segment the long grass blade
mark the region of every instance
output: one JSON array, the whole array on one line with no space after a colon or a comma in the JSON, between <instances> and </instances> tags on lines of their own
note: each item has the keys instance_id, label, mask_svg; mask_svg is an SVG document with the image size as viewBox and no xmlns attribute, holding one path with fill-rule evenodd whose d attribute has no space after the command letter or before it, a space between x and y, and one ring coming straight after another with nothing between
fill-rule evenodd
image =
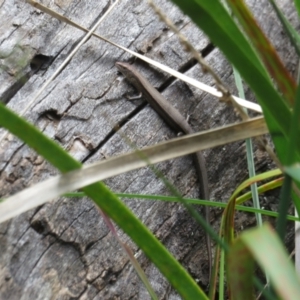
<instances>
[{"instance_id":1,"label":"long grass blade","mask_svg":"<svg viewBox=\"0 0 300 300\"><path fill-rule=\"evenodd\" d=\"M67 192L75 190L104 179L146 166L150 163L152 164L160 162L170 158L170 152L174 158L204 149L205 145L208 149L214 144L215 146L223 144L225 139L229 142L239 140L241 136L245 137L245 128L253 135L261 135L266 129L262 119L260 118L254 120L241 123L237 125L233 125L221 128L218 130L211 130L205 133L199 133L191 135L190 137L186 136L154 146L145 148L142 150L112 158L84 167L80 170L70 172L67 174L55 177L38 184L33 188L26 189L13 196L9 199L0 203L0 222L8 219ZM71 166L63 167L68 156L66 153L61 155L59 146L45 137L39 139L39 145L34 145L35 140L29 140L23 128L24 135L30 145L35 147L39 153L44 153L46 159L55 165L59 162L59 168L65 171ZM17 130L20 125L12 120L13 126ZM78 168L80 164L76 162L74 169ZM40 135L36 129L36 136ZM254 127L251 133L250 127ZM62 156L63 161L58 157ZM189 147L186 147L188 143Z\"/></svg>"},{"instance_id":2,"label":"long grass blade","mask_svg":"<svg viewBox=\"0 0 300 300\"><path fill-rule=\"evenodd\" d=\"M116 43L111 41L108 39L93 32L92 35L97 38L102 40L138 58L175 77L195 87L216 97L221 98L223 94L216 89L187 76L168 67L147 57L133 51ZM89 30L76 23L41 4L33 0L27 0L28 3L50 15L55 18L85 32L89 32ZM233 96L236 102L240 105L248 109L261 113L262 111L261 107L257 104L235 96Z\"/></svg>"},{"instance_id":3,"label":"long grass blade","mask_svg":"<svg viewBox=\"0 0 300 300\"><path fill-rule=\"evenodd\" d=\"M236 68L255 93L264 113L268 127L273 139L277 153L281 160L286 154L286 148L289 131L289 124L285 121L290 119L291 113L288 106L274 87L268 74L251 46L223 6L219 1L191 0L187 1L173 0L209 37L212 41L224 54L228 59ZM300 153L300 142L297 146L297 152Z\"/></svg>"},{"instance_id":4,"label":"long grass blade","mask_svg":"<svg viewBox=\"0 0 300 300\"><path fill-rule=\"evenodd\" d=\"M131 238L158 268L182 297L186 299L208 299L204 293L195 282L188 273L179 263L155 237L143 223L137 219L124 203L116 196L102 183L98 182L83 188L83 190L100 208L107 215L127 233ZM5 106L0 105L0 124L14 134L61 171L64 172L71 171L80 168L81 164L73 158L53 141L48 138L40 132L32 125L23 119L19 117Z\"/></svg>"},{"instance_id":5,"label":"long grass blade","mask_svg":"<svg viewBox=\"0 0 300 300\"><path fill-rule=\"evenodd\" d=\"M298 56L299 58L300 56L300 37L298 33L292 26L281 11L274 0L269 0L278 17L281 22L281 23L289 37L293 45Z\"/></svg>"}]
</instances>

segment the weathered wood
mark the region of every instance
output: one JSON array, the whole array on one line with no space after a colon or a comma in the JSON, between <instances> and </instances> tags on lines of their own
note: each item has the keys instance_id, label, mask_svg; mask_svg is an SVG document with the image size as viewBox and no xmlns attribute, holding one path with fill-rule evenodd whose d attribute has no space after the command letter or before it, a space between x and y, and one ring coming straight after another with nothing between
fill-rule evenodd
<instances>
[{"instance_id":1,"label":"weathered wood","mask_svg":"<svg viewBox=\"0 0 300 300\"><path fill-rule=\"evenodd\" d=\"M47 204L0 225L0 299L150 299L128 260L107 228L91 200L85 199L60 199ZM83 46L67 66L39 98L37 104L25 115L28 119L67 149L79 160L88 163L132 150L121 135L125 135L140 148L176 136L149 106L143 106L142 101L127 101L125 95L128 91L135 92L117 71L113 64L118 60L128 60L129 56L122 51L92 37ZM0 99L4 94L8 106L20 113L42 85L55 71L83 36L82 32L58 21L21 1L2 0L0 4L0 81ZM158 18L147 5L145 1L123 0L99 27L96 32L120 44L140 52L177 70L182 70L191 76L213 86L213 82L208 75L203 75L200 68L194 65L189 53L184 52L177 38ZM203 230L194 222L181 205L137 200L124 200L134 212L156 235L197 280L202 287L207 286L208 264ZM202 130L234 122L237 118L231 108L219 103L216 99L178 81L168 84L168 76L140 62L134 62L140 70L185 116L190 116L190 123L195 130ZM1 196L11 194L55 174L55 170L15 138L10 137L1 147ZM212 199L227 201L234 188L247 177L244 143L240 142L205 151ZM198 29L169 2L160 1L159 5L197 48L205 54L206 58L226 84L235 92L231 67ZM266 1L248 1L255 12L264 30L271 38L290 71L295 72L297 59L272 10ZM113 191L120 192L154 194L170 194L162 182L147 168L143 168L105 181ZM104 14L110 1L43 1L47 6L89 28ZM198 181L191 157L185 157L157 165L158 169L179 189L184 196L198 197ZM138 255L139 260L155 290L161 299L180 299L159 272L121 231L122 237ZM257 170L261 172L270 168L271 163L264 153L255 149ZM296 24L297 14L288 0L280 0L280 4L291 21ZM30 61L37 54L45 55L49 60L43 67L31 70ZM237 214L237 229L254 224L253 215ZM221 210L213 208L210 220L217 231ZM120 133L113 133L112 128L125 120ZM27 81L20 82L19 77L28 74ZM248 90L247 99L254 99ZM263 198L263 206L270 207Z\"/></svg>"}]
</instances>

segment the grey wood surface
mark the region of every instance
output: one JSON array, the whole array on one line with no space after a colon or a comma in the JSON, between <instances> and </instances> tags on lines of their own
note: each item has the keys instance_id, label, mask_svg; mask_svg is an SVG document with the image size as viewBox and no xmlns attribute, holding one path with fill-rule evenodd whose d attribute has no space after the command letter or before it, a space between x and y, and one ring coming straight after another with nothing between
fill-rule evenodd
<instances>
[{"instance_id":1,"label":"grey wood surface","mask_svg":"<svg viewBox=\"0 0 300 300\"><path fill-rule=\"evenodd\" d=\"M0 299L150 299L129 261L109 231L94 205L88 198L70 199L61 198L17 217L0 225ZM140 148L174 137L177 133L173 132L150 107L144 104L142 100L128 101L125 96L127 92L136 93L114 66L115 60L132 61L128 54L92 37L81 48L71 61L40 97L32 109L26 114L26 118L72 153L75 157L86 164L132 150L121 135L126 136ZM51 76L85 34L80 31L58 21L21 1L0 0L0 96L15 112L21 112L39 89ZM208 75L204 75L189 54L184 51L177 38L158 18L147 5L146 1L134 0L122 0L97 29L98 33L118 43L211 85L213 81ZM123 199L126 203L187 269L204 290L208 283L208 263L203 230L194 222L180 204ZM134 61L135 65L163 94L175 106L188 118L195 131L222 126L239 120L232 109L220 103L214 98L179 81L170 81L168 75L160 72L139 61ZM0 158L1 178L1 196L7 196L57 173L52 167L16 138L10 136L1 146ZM244 141L205 151L211 194L211 199L226 202L236 186L247 178L247 171ZM208 62L231 89L236 94L231 66L198 28L169 1L156 1L197 49L202 52ZM248 1L266 33L271 39L289 70L295 73L297 58L267 1ZM42 3L90 29L109 7L109 1L46 0ZM171 194L148 167L107 180L106 184L115 192L158 194ZM191 156L158 164L157 168L187 197L198 197L199 191L197 177ZM159 272L120 230L121 238L128 243L143 267L160 299L180 299ZM258 173L270 169L273 165L265 154L256 148L256 166ZM277 1L293 25L297 24L297 15L289 0ZM255 221L252 215L236 213L236 229L254 225ZM260 198L266 208L276 209L276 195ZM212 208L211 223L217 231L222 210ZM39 59L45 60L45 65L35 71L33 65ZM120 123L122 135L114 132L113 128ZM247 99L254 99L252 93L247 89ZM292 248L291 233L288 242ZM197 209L202 213L204 208Z\"/></svg>"}]
</instances>

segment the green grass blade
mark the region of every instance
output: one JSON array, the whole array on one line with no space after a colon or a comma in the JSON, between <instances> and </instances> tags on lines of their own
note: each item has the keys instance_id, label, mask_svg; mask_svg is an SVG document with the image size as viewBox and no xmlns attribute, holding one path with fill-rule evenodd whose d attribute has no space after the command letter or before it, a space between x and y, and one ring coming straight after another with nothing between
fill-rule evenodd
<instances>
[{"instance_id":1,"label":"green grass blade","mask_svg":"<svg viewBox=\"0 0 300 300\"><path fill-rule=\"evenodd\" d=\"M300 133L299 117L300 115L300 89L298 86L294 108L291 119L289 120L290 124L290 132L289 141L287 149L287 153L284 162L284 166L289 166L295 163L299 162L297 155L296 149L296 145L299 141L300 137L299 133ZM286 215L287 215L291 196L292 182L292 178L286 173L283 185L280 195L279 205L278 209L279 215L276 226L276 229L281 239L284 240L286 230L287 222ZM294 197L294 201L299 201L298 197ZM300 79L299 81L299 87L300 85Z\"/></svg>"},{"instance_id":2,"label":"green grass blade","mask_svg":"<svg viewBox=\"0 0 300 300\"><path fill-rule=\"evenodd\" d=\"M246 147L247 163L249 176L250 178L255 176L255 165L254 161L253 148L252 141L249 137L249 139L246 139ZM235 81L239 96L240 97L244 99L245 98L244 87L243 89L242 79L238 71L233 67L233 70ZM255 208L260 209L259 197L258 195L257 186L256 182L251 185L251 190L252 194L253 204ZM262 218L260 214L256 214L256 217L257 223L260 227L262 224Z\"/></svg>"},{"instance_id":3,"label":"green grass blade","mask_svg":"<svg viewBox=\"0 0 300 300\"><path fill-rule=\"evenodd\" d=\"M284 242L286 232L287 222L287 217L288 211L290 204L291 195L292 183L291 177L287 174L284 178L283 184L280 193L278 211L279 215L276 224L276 230L279 236L282 240Z\"/></svg>"},{"instance_id":4,"label":"green grass blade","mask_svg":"<svg viewBox=\"0 0 300 300\"><path fill-rule=\"evenodd\" d=\"M127 200L134 199L141 199L155 201L176 202L180 202L177 197L160 195L152 195L136 194L116 193L116 197L117 196L121 198L126 198ZM266 216L274 217L278 217L278 212L270 211L262 209L257 209L252 207L240 205L236 205L236 210L252 213L259 213ZM215 207L224 208L228 205L222 202L216 201L211 201L201 200L193 198L184 198L185 201L191 204L201 205ZM82 192L74 192L72 193L68 193L63 196L65 197L82 197L87 196ZM299 218L288 214L287 219L293 221L299 221ZM248 199L251 199L251 195L247 192L245 195L249 194ZM237 203L240 199L242 198L237 198ZM258 189L259 193L260 191L259 187ZM243 198L243 202L245 201Z\"/></svg>"},{"instance_id":5,"label":"green grass blade","mask_svg":"<svg viewBox=\"0 0 300 300\"><path fill-rule=\"evenodd\" d=\"M269 0L269 1L273 7L281 23L289 37L293 45L298 56L299 58L300 56L300 36L298 33L292 26L281 11L276 4L274 0Z\"/></svg>"},{"instance_id":6,"label":"green grass blade","mask_svg":"<svg viewBox=\"0 0 300 300\"><path fill-rule=\"evenodd\" d=\"M297 156L296 147L297 143L299 143L300 139L300 134L299 136L300 128L299 120L300 112L300 78L299 80L298 87L297 91L295 104L293 108L292 118L290 120L289 118L290 126L289 142L287 154L285 158L284 163L287 167L288 166L294 163L299 162L299 160Z\"/></svg>"},{"instance_id":7,"label":"green grass blade","mask_svg":"<svg viewBox=\"0 0 300 300\"><path fill-rule=\"evenodd\" d=\"M289 131L289 124L285 121L290 119L291 113L287 105L283 100L272 84L269 77L249 43L219 1L215 0L208 1L204 0L173 0L173 2L179 6L209 37L215 45L219 47L220 49L228 59L236 68L247 83L248 83L255 93L261 106L262 106L268 127L273 139L279 158L282 159L286 152L287 139ZM300 145L297 145L297 149L300 154Z\"/></svg>"},{"instance_id":8,"label":"green grass blade","mask_svg":"<svg viewBox=\"0 0 300 300\"><path fill-rule=\"evenodd\" d=\"M294 0L295 6L297 10L299 19L300 17L300 0Z\"/></svg>"},{"instance_id":9,"label":"green grass blade","mask_svg":"<svg viewBox=\"0 0 300 300\"><path fill-rule=\"evenodd\" d=\"M138 220L125 204L102 183L96 183L82 189L113 221L120 226L144 252L184 299L207 299L207 297L183 267L179 263L154 236L142 222ZM5 106L0 103L0 125L7 129L12 133L22 140L62 172L70 171L81 167L81 164L73 158L57 144L48 138L32 125L25 120L19 117Z\"/></svg>"},{"instance_id":10,"label":"green grass blade","mask_svg":"<svg viewBox=\"0 0 300 300\"><path fill-rule=\"evenodd\" d=\"M210 1L200 0L189 0L185 1L179 0L173 0L185 13L189 15L192 19L200 28L206 32L216 46L222 49L231 62L232 61L239 62L241 63L247 60L251 61L254 67L263 77L271 82L270 78L256 54L251 46L232 19L232 18L220 2L215 0ZM222 40L225 36L227 40ZM213 29L210 25L214 25ZM229 59L234 57L236 59Z\"/></svg>"}]
</instances>

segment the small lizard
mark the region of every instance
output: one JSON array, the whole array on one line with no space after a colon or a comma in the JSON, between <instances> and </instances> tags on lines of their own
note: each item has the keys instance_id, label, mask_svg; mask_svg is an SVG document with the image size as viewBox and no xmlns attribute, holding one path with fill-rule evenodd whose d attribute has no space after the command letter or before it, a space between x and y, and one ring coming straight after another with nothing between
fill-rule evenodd
<instances>
[{"instance_id":1,"label":"small lizard","mask_svg":"<svg viewBox=\"0 0 300 300\"><path fill-rule=\"evenodd\" d=\"M121 73L127 78L130 83L134 85L152 107L162 118L168 125L178 132L182 132L186 134L190 134L194 132L186 120L175 107L174 107L151 85L149 81L145 78L130 64L122 62L116 62L116 66ZM201 152L195 152L196 167L200 184L200 198L205 199L209 199L207 172L204 158ZM206 241L209 263L209 281L210 281L212 269L212 257L210 236L206 232ZM205 205L205 219L209 224L210 216L209 207Z\"/></svg>"}]
</instances>

